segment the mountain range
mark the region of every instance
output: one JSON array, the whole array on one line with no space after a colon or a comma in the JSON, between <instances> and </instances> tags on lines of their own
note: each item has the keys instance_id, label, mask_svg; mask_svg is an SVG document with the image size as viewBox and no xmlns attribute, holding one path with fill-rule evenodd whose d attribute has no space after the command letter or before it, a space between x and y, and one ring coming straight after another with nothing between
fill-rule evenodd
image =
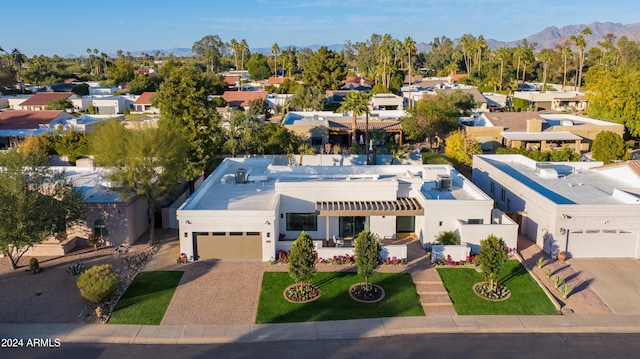
<instances>
[{"instance_id":1,"label":"mountain range","mask_svg":"<svg viewBox=\"0 0 640 359\"><path fill-rule=\"evenodd\" d=\"M640 23L624 24L608 22L595 22L590 24L567 25L559 28L555 26L548 27L539 32L524 38L530 44L537 44L534 50L540 50L546 48L552 48L558 45L562 45L568 41L572 35L578 35L584 28L590 27L592 34L584 37L587 42L587 48L597 46L597 42L602 40L606 34L613 34L618 38L625 36L630 40L640 42ZM169 54L173 53L176 56L193 56L191 48L181 48L143 50L139 51L131 51L131 55L138 56L142 53L153 55L158 51L165 54ZM507 47L515 47L521 44L523 39L515 41L502 41L494 39L485 39L489 48L496 49L502 46ZM313 44L315 45L302 46L294 45L280 46L281 49L285 49L290 46L297 49L308 48L315 51L323 45ZM430 51L430 45L425 42L419 42L416 46L418 52ZM267 48L251 48L251 52L256 53L271 54L271 47ZM343 44L326 45L330 50L339 51L343 50ZM459 42L459 38L451 40L456 44ZM65 57L76 57L72 53ZM115 54L110 54L110 56L115 56ZM481 34L472 34L478 36Z\"/></svg>"}]
</instances>

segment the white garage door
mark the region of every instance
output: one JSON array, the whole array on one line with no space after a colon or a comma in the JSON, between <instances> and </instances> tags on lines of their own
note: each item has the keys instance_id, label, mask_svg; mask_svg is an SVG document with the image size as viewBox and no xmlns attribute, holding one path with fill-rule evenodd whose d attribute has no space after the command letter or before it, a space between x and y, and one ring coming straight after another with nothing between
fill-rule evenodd
<instances>
[{"instance_id":1,"label":"white garage door","mask_svg":"<svg viewBox=\"0 0 640 359\"><path fill-rule=\"evenodd\" d=\"M634 257L637 239L635 233L623 232L617 232L613 231L608 233L594 230L595 231L588 231L572 232L569 234L568 251L572 257L579 258L595 258L618 257Z\"/></svg>"}]
</instances>

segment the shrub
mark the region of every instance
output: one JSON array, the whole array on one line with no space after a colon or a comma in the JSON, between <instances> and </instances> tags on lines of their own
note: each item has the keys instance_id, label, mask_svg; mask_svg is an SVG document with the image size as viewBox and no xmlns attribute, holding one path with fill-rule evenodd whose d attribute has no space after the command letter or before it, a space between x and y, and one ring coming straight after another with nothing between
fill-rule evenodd
<instances>
[{"instance_id":1,"label":"shrub","mask_svg":"<svg viewBox=\"0 0 640 359\"><path fill-rule=\"evenodd\" d=\"M541 269L543 267L544 263L544 257L541 256L537 259L536 266Z\"/></svg>"},{"instance_id":2,"label":"shrub","mask_svg":"<svg viewBox=\"0 0 640 359\"><path fill-rule=\"evenodd\" d=\"M71 276L73 276L81 274L84 269L84 267L83 263L79 260L77 260L77 261L71 264L67 269L67 273Z\"/></svg>"},{"instance_id":3,"label":"shrub","mask_svg":"<svg viewBox=\"0 0 640 359\"><path fill-rule=\"evenodd\" d=\"M461 242L460 238L457 233L450 231L446 231L438 234L435 238L435 242L436 244L447 245L459 245Z\"/></svg>"},{"instance_id":4,"label":"shrub","mask_svg":"<svg viewBox=\"0 0 640 359\"><path fill-rule=\"evenodd\" d=\"M317 259L317 254L316 254L311 236L302 231L298 238L293 243L289 255L289 275L298 283L308 283L314 276L316 272L315 266Z\"/></svg>"},{"instance_id":5,"label":"shrub","mask_svg":"<svg viewBox=\"0 0 640 359\"><path fill-rule=\"evenodd\" d=\"M557 275L553 277L553 284L555 288L559 288L562 284L563 282L561 278Z\"/></svg>"},{"instance_id":6,"label":"shrub","mask_svg":"<svg viewBox=\"0 0 640 359\"><path fill-rule=\"evenodd\" d=\"M30 260L29 265L29 271L33 274L35 274L41 272L42 270L39 265L38 259L34 257L33 256Z\"/></svg>"},{"instance_id":7,"label":"shrub","mask_svg":"<svg viewBox=\"0 0 640 359\"><path fill-rule=\"evenodd\" d=\"M546 268L545 272L545 276L546 278L550 278L551 276L551 270L550 268Z\"/></svg>"},{"instance_id":8,"label":"shrub","mask_svg":"<svg viewBox=\"0 0 640 359\"><path fill-rule=\"evenodd\" d=\"M100 303L106 301L115 293L117 284L117 279L110 264L93 266L82 273L76 283L80 291L80 295L86 299L94 303Z\"/></svg>"},{"instance_id":9,"label":"shrub","mask_svg":"<svg viewBox=\"0 0 640 359\"><path fill-rule=\"evenodd\" d=\"M497 284L497 278L501 268L506 262L508 258L508 251L504 240L491 234L487 238L480 241L481 247L479 255L479 261L481 269L485 276L485 280L489 283L489 289L495 289L495 284Z\"/></svg>"}]
</instances>

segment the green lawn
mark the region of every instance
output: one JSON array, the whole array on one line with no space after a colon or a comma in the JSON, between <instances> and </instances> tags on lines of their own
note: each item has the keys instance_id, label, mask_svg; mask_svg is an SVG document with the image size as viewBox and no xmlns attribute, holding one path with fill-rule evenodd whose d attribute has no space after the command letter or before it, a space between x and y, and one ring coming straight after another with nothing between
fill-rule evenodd
<instances>
[{"instance_id":1,"label":"green lawn","mask_svg":"<svg viewBox=\"0 0 640 359\"><path fill-rule=\"evenodd\" d=\"M511 296L508 300L500 302L493 302L478 297L473 290L473 284L484 281L484 275L474 269L466 268L437 268L438 272L448 292L457 313L461 315L546 315L553 314L555 308L543 291L522 265L516 260L509 260L500 271L499 282L507 286L511 292Z\"/></svg>"},{"instance_id":2,"label":"green lawn","mask_svg":"<svg viewBox=\"0 0 640 359\"><path fill-rule=\"evenodd\" d=\"M159 325L163 317L178 284L184 272L180 271L154 271L152 272L140 272L134 279L117 304L108 322L110 324L129 324L152 325Z\"/></svg>"},{"instance_id":3,"label":"green lawn","mask_svg":"<svg viewBox=\"0 0 640 359\"><path fill-rule=\"evenodd\" d=\"M283 292L286 287L294 283L288 273L278 272L265 272L263 279L256 323L300 322L333 320L406 316L423 316L424 312L410 274L402 273L377 273L371 277L371 282L380 286L385 290L385 298L380 302L368 304L358 302L350 298L348 291L350 286L364 280L355 273L333 272L318 272L312 282L320 287L322 294L320 298L312 302L306 303L290 303L283 297Z\"/></svg>"}]
</instances>

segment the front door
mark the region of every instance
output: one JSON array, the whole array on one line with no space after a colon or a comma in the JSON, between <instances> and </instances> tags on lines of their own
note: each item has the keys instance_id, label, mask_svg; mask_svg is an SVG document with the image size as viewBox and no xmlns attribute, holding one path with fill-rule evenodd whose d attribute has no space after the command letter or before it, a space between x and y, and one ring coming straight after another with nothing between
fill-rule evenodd
<instances>
[{"instance_id":1,"label":"front door","mask_svg":"<svg viewBox=\"0 0 640 359\"><path fill-rule=\"evenodd\" d=\"M354 238L361 232L369 229L369 217L359 216L350 216L346 217L339 217L339 233L340 237L345 238Z\"/></svg>"}]
</instances>

